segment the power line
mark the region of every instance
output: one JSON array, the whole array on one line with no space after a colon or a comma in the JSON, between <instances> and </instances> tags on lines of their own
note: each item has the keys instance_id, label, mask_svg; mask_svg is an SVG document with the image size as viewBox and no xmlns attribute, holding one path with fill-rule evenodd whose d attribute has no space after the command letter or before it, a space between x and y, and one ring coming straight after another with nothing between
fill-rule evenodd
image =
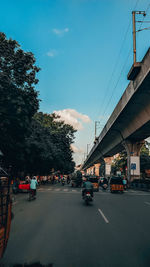
<instances>
[{"instance_id":1,"label":"power line","mask_svg":"<svg viewBox=\"0 0 150 267\"><path fill-rule=\"evenodd\" d=\"M122 50L126 40L127 36L128 33L131 25L131 21L133 20L130 20L129 24L126 31L125 35L122 42L121 47L119 51L119 53L115 64L111 75L107 86L106 89L106 93L104 97L103 105L102 103L103 107L105 102L106 102L105 99L107 99L107 97L110 86L112 79L114 76L114 72L115 74L116 67L118 64ZM122 70L121 68L121 72L117 81L114 88L113 87L113 91L110 97L108 102L107 103L108 103L104 110L102 117L104 117L104 116L109 105L111 101L114 94L114 92L116 89L119 82L124 69L126 65L132 49L130 49L130 50L124 64ZM134 8L135 10L140 0L137 0L135 5ZM91 135L91 136L94 135L92 130Z\"/></svg>"},{"instance_id":2,"label":"power line","mask_svg":"<svg viewBox=\"0 0 150 267\"><path fill-rule=\"evenodd\" d=\"M131 19L128 26L123 40L121 46L116 62L113 69L112 73L108 82L108 84L106 88L106 94L104 96L101 109L104 107L106 109L104 106L104 105L106 101L105 101L107 98L107 96L110 90L109 90L112 79L114 76L114 72L115 74L116 67L118 64L122 50L123 47L125 43L125 41L127 37L127 35L129 31L130 25L131 27L131 21L132 21ZM135 5L134 8L135 10L140 0L137 0ZM121 73L119 77L119 80L117 81L117 85L116 84L115 87L116 90L116 87L117 86L119 81L120 79L120 77L122 73L122 69L121 72ZM125 62L127 62L128 57L129 59L129 54L128 56ZM124 70L125 65L123 68ZM112 100L112 95L111 98ZM114 90L113 91L114 93Z\"/></svg>"},{"instance_id":3,"label":"power line","mask_svg":"<svg viewBox=\"0 0 150 267\"><path fill-rule=\"evenodd\" d=\"M130 50L127 57L122 69L121 70L119 77L116 83L112 93L107 103L107 105L103 113L103 115L104 117L109 106L114 95L114 91L115 91L117 87L121 77L123 73L124 69L125 68L128 61L130 55L132 51L132 49L130 49Z\"/></svg>"},{"instance_id":4,"label":"power line","mask_svg":"<svg viewBox=\"0 0 150 267\"><path fill-rule=\"evenodd\" d=\"M117 87L123 72L126 65L128 61L128 59L131 53L131 48L130 50L127 57L122 69L121 70L119 77L116 83L114 89L113 87L113 91L107 103L107 105L103 113L102 117L104 117L109 106L113 97L114 93L114 91L115 91ZM141 24L139 30L139 32L141 28L144 21L145 17L144 18L141 22L140 20ZM147 14L149 7L150 9L150 4L149 4L146 10L146 14ZM136 3L136 7L137 5L139 1L137 1ZM146 28L143 29L149 29L150 27ZM136 8L135 6L134 9ZM128 27L129 29L129 26ZM119 54L120 56L120 53Z\"/></svg>"}]
</instances>

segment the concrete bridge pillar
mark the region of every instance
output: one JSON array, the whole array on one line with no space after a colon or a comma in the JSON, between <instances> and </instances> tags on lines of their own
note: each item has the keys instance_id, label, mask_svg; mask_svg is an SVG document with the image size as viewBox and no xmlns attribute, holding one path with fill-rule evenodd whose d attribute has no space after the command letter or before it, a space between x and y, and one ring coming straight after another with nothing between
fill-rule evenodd
<instances>
[{"instance_id":1,"label":"concrete bridge pillar","mask_svg":"<svg viewBox=\"0 0 150 267\"><path fill-rule=\"evenodd\" d=\"M90 167L90 174L93 175L94 175L95 171L95 166L91 166L93 167Z\"/></svg>"},{"instance_id":2,"label":"concrete bridge pillar","mask_svg":"<svg viewBox=\"0 0 150 267\"><path fill-rule=\"evenodd\" d=\"M131 181L136 178L140 178L140 150L144 143L144 141L139 142L135 142L135 143L129 141L125 141L124 146L126 150L127 154L127 177L128 181Z\"/></svg>"},{"instance_id":3,"label":"concrete bridge pillar","mask_svg":"<svg viewBox=\"0 0 150 267\"><path fill-rule=\"evenodd\" d=\"M86 174L89 175L90 175L90 168L89 168L86 170Z\"/></svg>"},{"instance_id":4,"label":"concrete bridge pillar","mask_svg":"<svg viewBox=\"0 0 150 267\"><path fill-rule=\"evenodd\" d=\"M113 158L114 157L106 157L108 158L104 158L105 164L105 176L108 177L110 176L111 172L111 166Z\"/></svg>"},{"instance_id":5,"label":"concrete bridge pillar","mask_svg":"<svg viewBox=\"0 0 150 267\"><path fill-rule=\"evenodd\" d=\"M95 175L97 176L101 175L99 174L100 166L102 164L98 163L94 165L95 167Z\"/></svg>"}]
</instances>

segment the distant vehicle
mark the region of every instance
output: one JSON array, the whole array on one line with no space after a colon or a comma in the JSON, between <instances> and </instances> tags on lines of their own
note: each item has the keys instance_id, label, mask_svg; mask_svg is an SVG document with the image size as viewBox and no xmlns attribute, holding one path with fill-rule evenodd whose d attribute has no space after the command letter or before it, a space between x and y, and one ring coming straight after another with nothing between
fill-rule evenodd
<instances>
[{"instance_id":1,"label":"distant vehicle","mask_svg":"<svg viewBox=\"0 0 150 267\"><path fill-rule=\"evenodd\" d=\"M110 191L111 193L115 192L119 192L123 193L124 189L122 178L118 176L113 176L110 180Z\"/></svg>"},{"instance_id":2,"label":"distant vehicle","mask_svg":"<svg viewBox=\"0 0 150 267\"><path fill-rule=\"evenodd\" d=\"M72 174L71 182L71 186L74 187L81 187L82 183L82 173L79 171L75 172Z\"/></svg>"},{"instance_id":3,"label":"distant vehicle","mask_svg":"<svg viewBox=\"0 0 150 267\"><path fill-rule=\"evenodd\" d=\"M88 206L89 202L93 201L93 198L91 194L90 190L87 189L84 194L83 199L84 199L86 204L87 204Z\"/></svg>"},{"instance_id":4,"label":"distant vehicle","mask_svg":"<svg viewBox=\"0 0 150 267\"><path fill-rule=\"evenodd\" d=\"M82 183L82 180L78 179L72 179L71 182L71 187L81 187Z\"/></svg>"},{"instance_id":5,"label":"distant vehicle","mask_svg":"<svg viewBox=\"0 0 150 267\"><path fill-rule=\"evenodd\" d=\"M90 177L88 178L89 180L93 185L93 191L97 191L98 192L99 191L99 187L98 178L96 177Z\"/></svg>"},{"instance_id":6,"label":"distant vehicle","mask_svg":"<svg viewBox=\"0 0 150 267\"><path fill-rule=\"evenodd\" d=\"M98 183L99 181L99 186L102 186L104 179L104 177L100 177Z\"/></svg>"},{"instance_id":7,"label":"distant vehicle","mask_svg":"<svg viewBox=\"0 0 150 267\"><path fill-rule=\"evenodd\" d=\"M24 181L22 181L18 184L15 184L14 182L12 189L14 194L16 194L20 192L29 192L30 188L30 184Z\"/></svg>"}]
</instances>

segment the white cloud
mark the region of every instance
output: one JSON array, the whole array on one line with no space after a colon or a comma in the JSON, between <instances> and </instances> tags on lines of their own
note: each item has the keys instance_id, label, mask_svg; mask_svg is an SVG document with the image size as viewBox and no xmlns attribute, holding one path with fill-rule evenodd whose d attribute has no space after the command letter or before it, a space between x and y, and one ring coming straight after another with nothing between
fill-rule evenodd
<instances>
[{"instance_id":1,"label":"white cloud","mask_svg":"<svg viewBox=\"0 0 150 267\"><path fill-rule=\"evenodd\" d=\"M56 113L54 114L61 116L59 117L61 118L56 120L63 121L67 124L73 125L74 129L78 130L82 130L83 128L83 123L87 123L91 122L90 118L88 116L78 112L76 110L72 109L66 109L62 110L55 111L52 113Z\"/></svg>"},{"instance_id":2,"label":"white cloud","mask_svg":"<svg viewBox=\"0 0 150 267\"><path fill-rule=\"evenodd\" d=\"M48 53L47 51L47 56L52 58L57 56L58 54L57 50L53 49L51 49Z\"/></svg>"},{"instance_id":3,"label":"white cloud","mask_svg":"<svg viewBox=\"0 0 150 267\"><path fill-rule=\"evenodd\" d=\"M52 30L54 34L55 34L60 37L64 36L65 33L69 32L69 28L60 29L56 29L56 28Z\"/></svg>"},{"instance_id":4,"label":"white cloud","mask_svg":"<svg viewBox=\"0 0 150 267\"><path fill-rule=\"evenodd\" d=\"M76 153L83 154L84 152L84 150L83 149L79 149L78 147L73 144L71 144L71 148L75 154Z\"/></svg>"}]
</instances>

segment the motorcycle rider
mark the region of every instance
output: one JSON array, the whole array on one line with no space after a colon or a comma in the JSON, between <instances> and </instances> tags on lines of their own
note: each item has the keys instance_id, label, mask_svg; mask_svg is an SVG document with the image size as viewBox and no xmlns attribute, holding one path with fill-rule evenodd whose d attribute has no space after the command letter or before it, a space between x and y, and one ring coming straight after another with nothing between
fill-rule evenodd
<instances>
[{"instance_id":1,"label":"motorcycle rider","mask_svg":"<svg viewBox=\"0 0 150 267\"><path fill-rule=\"evenodd\" d=\"M68 174L67 179L67 184L71 183L70 182L70 178Z\"/></svg>"},{"instance_id":2,"label":"motorcycle rider","mask_svg":"<svg viewBox=\"0 0 150 267\"><path fill-rule=\"evenodd\" d=\"M33 197L37 196L36 195L36 187L38 184L38 183L35 176L33 176L30 182L30 189L32 193Z\"/></svg>"},{"instance_id":3,"label":"motorcycle rider","mask_svg":"<svg viewBox=\"0 0 150 267\"><path fill-rule=\"evenodd\" d=\"M85 178L87 179L83 182L82 197L84 197L85 192L88 191L91 193L91 197L93 197L93 185L90 181L89 178Z\"/></svg>"},{"instance_id":4,"label":"motorcycle rider","mask_svg":"<svg viewBox=\"0 0 150 267\"><path fill-rule=\"evenodd\" d=\"M65 177L63 176L61 182L63 186L65 183Z\"/></svg>"}]
</instances>

